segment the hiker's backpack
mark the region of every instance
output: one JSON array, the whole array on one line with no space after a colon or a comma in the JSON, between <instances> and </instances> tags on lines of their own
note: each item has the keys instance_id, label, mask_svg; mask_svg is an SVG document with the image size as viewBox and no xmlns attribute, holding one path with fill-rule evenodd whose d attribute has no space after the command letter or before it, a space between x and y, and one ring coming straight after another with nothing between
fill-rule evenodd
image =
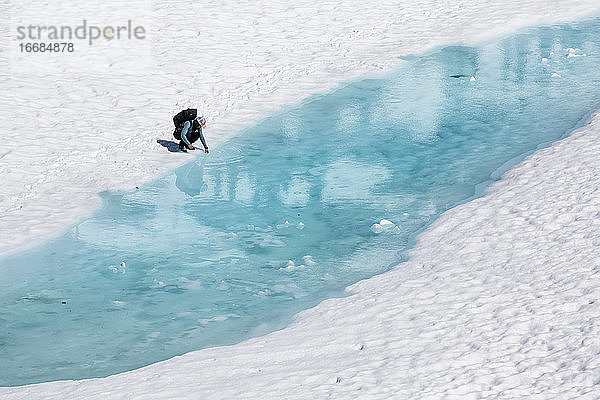
<instances>
[{"instance_id":1,"label":"hiker's backpack","mask_svg":"<svg viewBox=\"0 0 600 400\"><path fill-rule=\"evenodd\" d=\"M177 140L181 140L181 132L183 125L186 121L193 121L197 116L197 109L193 109L189 109L183 110L178 113L173 117L173 121L175 126L174 136Z\"/></svg>"}]
</instances>

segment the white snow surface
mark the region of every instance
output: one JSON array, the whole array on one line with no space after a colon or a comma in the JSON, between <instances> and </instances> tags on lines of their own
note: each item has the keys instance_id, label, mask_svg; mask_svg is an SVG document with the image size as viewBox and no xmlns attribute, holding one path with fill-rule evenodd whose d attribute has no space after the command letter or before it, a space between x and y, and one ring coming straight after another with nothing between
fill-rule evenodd
<instances>
[{"instance_id":1,"label":"white snow surface","mask_svg":"<svg viewBox=\"0 0 600 400\"><path fill-rule=\"evenodd\" d=\"M351 286L348 297L328 300L296 316L294 322L285 329L232 346L201 350L133 371L99 379L54 382L0 390L1 399L295 399L318 398L361 399L600 398L600 260L597 249L600 244L600 172L600 115L596 115L588 124L569 137L531 155L490 188L486 196L445 212L419 239L408 260L391 271ZM171 114L180 107L198 105L210 121L206 136L213 146L282 104L299 100L311 92L329 90L342 80L390 67L400 61L395 56L422 51L434 45L504 33L519 26L567 19L600 9L597 1L559 2L534 1L472 2L458 0L337 4L333 2L211 2L194 5L185 2L119 3L1 3L0 10L11 22L1 21L1 55L14 51L13 25L64 8L80 17L123 12L143 17L152 45L139 50L114 46L123 58L111 59L111 46L84 49L77 62L56 58L9 59L0 57L0 81L5 94L0 100L3 146L0 155L0 250L5 251L58 230L99 206L98 190L134 187L190 158L167 152L156 140L169 140ZM179 18L190 9L199 18ZM35 120L28 115L29 106L35 110Z\"/></svg>"}]
</instances>

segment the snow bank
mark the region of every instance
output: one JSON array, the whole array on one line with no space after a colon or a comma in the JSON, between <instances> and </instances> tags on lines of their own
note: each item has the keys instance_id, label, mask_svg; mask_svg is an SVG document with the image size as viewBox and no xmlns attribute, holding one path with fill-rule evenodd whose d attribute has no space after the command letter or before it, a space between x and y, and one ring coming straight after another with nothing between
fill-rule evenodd
<instances>
[{"instance_id":1,"label":"snow bank","mask_svg":"<svg viewBox=\"0 0 600 400\"><path fill-rule=\"evenodd\" d=\"M342 80L385 69L400 62L397 56L420 52L435 45L499 34L524 25L567 19L599 9L597 1L551 2L536 0L489 2L423 0L415 2L380 1L376 6L370 1L353 2L298 0L293 3L272 1L258 2L211 1L201 2L148 0L87 2L7 1L0 5L3 18L0 22L0 81L4 95L0 100L0 127L3 147L0 151L0 253L62 229L100 205L99 191L135 187L189 159L190 155L171 154L156 140L171 140L171 117L180 107L197 106L208 118L208 143L213 146L285 103L295 102L312 93L332 89ZM146 40L121 40L75 43L75 53L20 54L17 26L81 24L83 19L100 26L125 24L127 20L145 27Z\"/></svg>"}]
</instances>

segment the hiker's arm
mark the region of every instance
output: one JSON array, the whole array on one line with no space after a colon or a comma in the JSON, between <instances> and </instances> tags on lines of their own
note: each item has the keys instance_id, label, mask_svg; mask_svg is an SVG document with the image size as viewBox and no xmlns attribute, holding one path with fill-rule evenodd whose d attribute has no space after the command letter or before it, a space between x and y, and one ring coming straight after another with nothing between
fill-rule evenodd
<instances>
[{"instance_id":1,"label":"hiker's arm","mask_svg":"<svg viewBox=\"0 0 600 400\"><path fill-rule=\"evenodd\" d=\"M208 146L207 145L204 137L202 132L202 128L200 128L199 133L199 137L203 145L205 150L208 150Z\"/></svg>"}]
</instances>

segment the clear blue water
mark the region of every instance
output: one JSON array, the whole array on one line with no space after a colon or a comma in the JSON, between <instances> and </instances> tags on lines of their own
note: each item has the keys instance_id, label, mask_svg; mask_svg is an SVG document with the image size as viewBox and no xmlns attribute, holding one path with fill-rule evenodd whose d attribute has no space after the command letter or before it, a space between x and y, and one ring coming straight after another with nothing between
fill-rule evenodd
<instances>
[{"instance_id":1,"label":"clear blue water","mask_svg":"<svg viewBox=\"0 0 600 400\"><path fill-rule=\"evenodd\" d=\"M382 272L402 259L403 252L413 243L416 235L443 211L481 193L481 188L498 176L497 169L515 158L560 138L582 123L592 110L600 108L600 18L577 23L531 29L474 47L450 46L411 58L405 65L382 78L359 80L328 94L317 96L268 118L225 143L207 157L203 155L166 176L136 190L122 193L105 193L103 208L59 237L0 260L0 385L14 385L53 380L103 376L132 369L200 348L231 343L284 326L293 314L328 297L342 295L346 285ZM383 218L393 221L399 229L377 235L369 227ZM567 57L568 48L579 48L580 57ZM297 268L287 268L290 259Z\"/></svg>"}]
</instances>

